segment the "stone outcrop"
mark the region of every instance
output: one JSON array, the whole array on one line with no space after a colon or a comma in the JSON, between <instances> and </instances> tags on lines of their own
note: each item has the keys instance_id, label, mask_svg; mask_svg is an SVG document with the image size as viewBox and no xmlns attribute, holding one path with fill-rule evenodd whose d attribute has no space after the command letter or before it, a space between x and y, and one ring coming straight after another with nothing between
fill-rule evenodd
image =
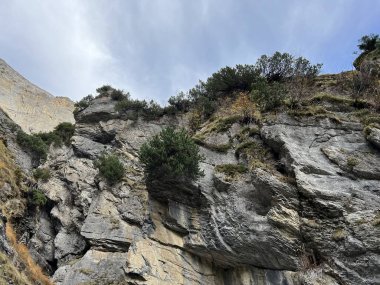
<instances>
[{"instance_id":1,"label":"stone outcrop","mask_svg":"<svg viewBox=\"0 0 380 285\"><path fill-rule=\"evenodd\" d=\"M366 136L367 140L373 144L373 145L379 149L380 149L380 129L375 127L367 127L366 130L367 134Z\"/></svg>"},{"instance_id":2,"label":"stone outcrop","mask_svg":"<svg viewBox=\"0 0 380 285\"><path fill-rule=\"evenodd\" d=\"M268 143L276 149L287 168L288 173L293 173L296 179L299 196L301 223L300 229L303 237L305 247L313 251L319 262L324 262L329 265L331 273L343 284L376 284L380 281L379 270L379 241L377 237L380 233L377 221L380 207L379 192L379 168L380 154L365 140L360 126L348 123L333 125L327 120L314 125L306 125L287 122L263 127L262 135Z\"/></svg>"},{"instance_id":3,"label":"stone outcrop","mask_svg":"<svg viewBox=\"0 0 380 285\"><path fill-rule=\"evenodd\" d=\"M6 62L0 59L0 106L14 122L18 124L26 133L35 132L43 132L52 131L60 122L69 122L74 123L73 111L74 109L74 103L69 99L65 97L55 97L47 92L36 86L23 77L9 66Z\"/></svg>"},{"instance_id":4,"label":"stone outcrop","mask_svg":"<svg viewBox=\"0 0 380 285\"><path fill-rule=\"evenodd\" d=\"M187 126L187 115L165 117L155 121L131 120L114 111L115 102L106 96L94 100L90 106L77 114L76 130L70 146L51 147L48 159L42 166L51 170L51 177L47 182L39 181L38 186L48 198L48 203L20 225L18 229L35 260L51 275L54 282L59 285L92 284L127 284L274 285L282 284L297 285L379 284L380 237L380 154L378 146L378 129L374 127L364 132L361 123L349 120L339 122L326 118L296 120L282 113L260 125L235 123L227 130L212 132L207 124L194 136L207 134L205 147L199 148L206 159L200 164L205 175L191 185L173 184L154 184L146 185L142 166L138 158L138 150L142 144L166 126ZM233 176L217 171L217 165L244 163L249 165L249 157L238 152L241 142L237 137L248 127L256 130L246 140L267 155L265 159L254 165L249 171ZM122 181L111 186L99 175L94 163L103 151L115 153L125 166L126 174ZM230 150L220 153L207 146L215 144L231 144ZM8 247L2 234L0 224L0 247ZM31 167L24 157L24 169ZM12 148L13 141L10 137L8 145ZM10 120L5 115L1 120Z\"/></svg>"},{"instance_id":5,"label":"stone outcrop","mask_svg":"<svg viewBox=\"0 0 380 285\"><path fill-rule=\"evenodd\" d=\"M235 137L245 127L235 124L225 132L208 134L208 142L229 141L233 147L224 154L201 147L205 160L201 166L205 176L186 188L181 185L145 185L143 169L138 159L138 148L148 139L168 125L186 125L186 116L164 117L157 121L129 120L121 117L113 111L114 102L109 98L101 98L77 116L76 132L70 147L52 148L48 159L43 166L52 170L52 178L38 184L50 201L39 216L37 226L28 243L31 251L42 265L54 272L52 279L57 285L82 284L259 284L289 284L293 285L310 284L379 284L379 219L380 199L379 194L380 154L370 138L365 138L360 124L353 122L335 123L328 119L312 120L295 120L283 115L263 125L254 139L271 149L274 163L273 167L260 167L234 178L215 170L215 165L243 163L245 158L236 155L233 149L238 143ZM103 150L115 152L124 165L127 173L122 182L110 187L98 174L93 162Z\"/></svg>"}]
</instances>

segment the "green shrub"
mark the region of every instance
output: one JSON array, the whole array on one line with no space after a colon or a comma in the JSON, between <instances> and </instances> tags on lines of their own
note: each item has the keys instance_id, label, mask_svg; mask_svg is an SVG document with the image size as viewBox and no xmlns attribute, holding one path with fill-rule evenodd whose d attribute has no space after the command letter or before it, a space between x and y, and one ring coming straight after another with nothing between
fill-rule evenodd
<instances>
[{"instance_id":1,"label":"green shrub","mask_svg":"<svg viewBox=\"0 0 380 285\"><path fill-rule=\"evenodd\" d=\"M237 65L234 67L229 67L227 66L221 69L206 80L206 82L200 81L201 82L188 92L193 101L197 101L201 97L206 97L212 100L215 100L222 97L227 95L233 91L241 90L242 91L249 91L252 85L256 80L259 76L258 70L252 65Z\"/></svg>"},{"instance_id":2,"label":"green shrub","mask_svg":"<svg viewBox=\"0 0 380 285\"><path fill-rule=\"evenodd\" d=\"M63 122L56 126L53 132L53 133L59 137L64 144L69 145L70 145L72 136L74 135L75 130L75 126L71 123L67 122Z\"/></svg>"},{"instance_id":3,"label":"green shrub","mask_svg":"<svg viewBox=\"0 0 380 285\"><path fill-rule=\"evenodd\" d=\"M87 108L91 103L93 99L94 101L94 98L91 94L83 98L79 101L74 104L74 106L78 109L80 109L77 111Z\"/></svg>"},{"instance_id":4,"label":"green shrub","mask_svg":"<svg viewBox=\"0 0 380 285\"><path fill-rule=\"evenodd\" d=\"M178 106L178 109L185 109L189 103L202 115L201 120L207 119L214 113L219 100L228 96L234 96L240 91L252 91L253 86L255 90L262 88L265 80L269 83L285 81L291 81L293 103L299 100L300 95L303 95L306 86L320 71L322 64L317 64L313 65L306 59L302 57L296 58L287 53L276 52L273 56L268 56L264 55L259 58L255 65L237 65L234 67L225 67L214 73L205 81L200 80L198 84L188 92L188 97L183 93L179 94L179 98L173 96L168 103ZM265 108L271 109L283 103L283 98L286 92L282 85L274 84L270 84L264 91L273 94L267 100L263 94L264 99L260 101ZM185 101L181 100L186 97Z\"/></svg>"},{"instance_id":5,"label":"green shrub","mask_svg":"<svg viewBox=\"0 0 380 285\"><path fill-rule=\"evenodd\" d=\"M260 72L260 74L264 77L269 81L280 81L286 78L291 77L293 72L292 67L293 58L289 53L284 53L276 52L271 56L263 55L256 61L256 66Z\"/></svg>"},{"instance_id":6,"label":"green shrub","mask_svg":"<svg viewBox=\"0 0 380 285\"><path fill-rule=\"evenodd\" d=\"M358 48L364 52L370 52L376 49L376 48L380 48L380 39L379 35L371 34L370 35L366 35L362 37L359 41L359 43Z\"/></svg>"},{"instance_id":7,"label":"green shrub","mask_svg":"<svg viewBox=\"0 0 380 285\"><path fill-rule=\"evenodd\" d=\"M118 102L115 106L115 110L121 113L127 113L127 111L133 111L136 115L130 119L137 119L139 115L143 117L144 119L149 120L154 120L164 115L165 111L159 104L152 100L149 102L144 101L146 100L130 99L129 97L125 97L125 98Z\"/></svg>"},{"instance_id":8,"label":"green shrub","mask_svg":"<svg viewBox=\"0 0 380 285\"><path fill-rule=\"evenodd\" d=\"M97 98L109 96L112 91L115 90L114 88L109 85L104 85L96 89L96 92L99 94L95 97Z\"/></svg>"},{"instance_id":9,"label":"green shrub","mask_svg":"<svg viewBox=\"0 0 380 285\"><path fill-rule=\"evenodd\" d=\"M44 206L47 202L47 198L43 192L39 189L33 189L32 192L32 203L35 205L40 206Z\"/></svg>"},{"instance_id":10,"label":"green shrub","mask_svg":"<svg viewBox=\"0 0 380 285\"><path fill-rule=\"evenodd\" d=\"M197 102L200 97L208 97L207 91L206 88L206 83L200 80L199 83L189 90L189 92L188 92L191 99L193 103Z\"/></svg>"},{"instance_id":11,"label":"green shrub","mask_svg":"<svg viewBox=\"0 0 380 285\"><path fill-rule=\"evenodd\" d=\"M252 101L256 102L262 111L267 111L272 110L283 105L287 92L281 83L277 82L274 82L270 84L264 79L261 79L252 86L252 90L250 94L250 97Z\"/></svg>"},{"instance_id":12,"label":"green shrub","mask_svg":"<svg viewBox=\"0 0 380 285\"><path fill-rule=\"evenodd\" d=\"M264 77L270 82L277 81L281 81L292 78L299 77L313 77L317 75L320 71L322 64L313 65L306 59L302 57L294 58L291 54L285 53L275 52L272 56L262 55L257 61L255 67L263 77Z\"/></svg>"},{"instance_id":13,"label":"green shrub","mask_svg":"<svg viewBox=\"0 0 380 285\"><path fill-rule=\"evenodd\" d=\"M164 110L159 104L152 100L144 107L142 114L145 119L148 120L154 120L159 118L164 115Z\"/></svg>"},{"instance_id":14,"label":"green shrub","mask_svg":"<svg viewBox=\"0 0 380 285\"><path fill-rule=\"evenodd\" d=\"M160 134L156 135L150 140L142 145L139 152L140 160L144 166L147 180L150 181L158 180L163 181L175 180L182 181L189 181L194 180L201 176L203 173L200 169L199 164L203 158L199 153L199 149L198 147L184 129L176 131L171 127L167 127L160 132Z\"/></svg>"},{"instance_id":15,"label":"green shrub","mask_svg":"<svg viewBox=\"0 0 380 285\"><path fill-rule=\"evenodd\" d=\"M175 106L169 105L170 106L165 106L163 109L163 114L171 116L177 114L178 110Z\"/></svg>"},{"instance_id":16,"label":"green shrub","mask_svg":"<svg viewBox=\"0 0 380 285\"><path fill-rule=\"evenodd\" d=\"M26 151L32 155L34 160L38 163L47 158L49 147L52 144L57 147L62 145L64 143L69 146L70 140L74 133L75 127L73 124L66 122L59 124L52 132L33 134L30 135L20 130L17 134L17 143Z\"/></svg>"},{"instance_id":17,"label":"green shrub","mask_svg":"<svg viewBox=\"0 0 380 285\"><path fill-rule=\"evenodd\" d=\"M139 111L145 109L147 105L147 103L146 101L142 101L135 99L130 99L126 98L118 102L115 106L115 110L119 112L125 112L129 110Z\"/></svg>"},{"instance_id":18,"label":"green shrub","mask_svg":"<svg viewBox=\"0 0 380 285\"><path fill-rule=\"evenodd\" d=\"M125 98L129 98L130 96L130 94L129 93L125 93L121 90L117 89L112 89L111 94L111 98L116 101L119 101Z\"/></svg>"},{"instance_id":19,"label":"green shrub","mask_svg":"<svg viewBox=\"0 0 380 285\"><path fill-rule=\"evenodd\" d=\"M75 126L72 124L68 122L63 122L56 126L56 128L51 132L44 133L40 133L33 135L42 139L42 140L47 146L48 148L52 143L55 147L59 147L64 144L68 146L71 142L71 139L74 134L75 130Z\"/></svg>"},{"instance_id":20,"label":"green shrub","mask_svg":"<svg viewBox=\"0 0 380 285\"><path fill-rule=\"evenodd\" d=\"M26 151L30 153L37 162L39 162L47 158L48 148L48 147L44 141L37 135L29 135L24 132L20 130L17 134L17 143Z\"/></svg>"},{"instance_id":21,"label":"green shrub","mask_svg":"<svg viewBox=\"0 0 380 285\"><path fill-rule=\"evenodd\" d=\"M205 87L207 92L216 95L221 92L225 92L224 93L238 90L242 90L249 91L251 87L252 83L254 83L258 76L258 72L253 65L236 65L235 68L228 67L224 67L207 79Z\"/></svg>"},{"instance_id":22,"label":"green shrub","mask_svg":"<svg viewBox=\"0 0 380 285\"><path fill-rule=\"evenodd\" d=\"M50 178L51 177L50 170L47 168L38 168L33 171L33 177L37 180L42 180L43 182L47 182Z\"/></svg>"},{"instance_id":23,"label":"green shrub","mask_svg":"<svg viewBox=\"0 0 380 285\"><path fill-rule=\"evenodd\" d=\"M342 122L338 115L332 112L327 111L326 109L321 106L312 105L310 106L305 107L307 108L292 110L288 111L288 115L295 117L313 117L316 119L323 119L327 118L333 122L337 124L342 124Z\"/></svg>"},{"instance_id":24,"label":"green shrub","mask_svg":"<svg viewBox=\"0 0 380 285\"><path fill-rule=\"evenodd\" d=\"M352 171L355 166L359 164L359 160L356 158L352 156L350 156L349 158L348 156L346 163L348 168Z\"/></svg>"},{"instance_id":25,"label":"green shrub","mask_svg":"<svg viewBox=\"0 0 380 285\"><path fill-rule=\"evenodd\" d=\"M189 118L189 123L188 123L190 130L194 133L199 129L202 123L202 117L201 113L197 110L195 110L191 112Z\"/></svg>"},{"instance_id":26,"label":"green shrub","mask_svg":"<svg viewBox=\"0 0 380 285\"><path fill-rule=\"evenodd\" d=\"M182 92L180 92L175 96L170 97L168 101L169 105L174 107L174 108L180 112L187 112L189 109L191 104L190 100L186 94Z\"/></svg>"},{"instance_id":27,"label":"green shrub","mask_svg":"<svg viewBox=\"0 0 380 285\"><path fill-rule=\"evenodd\" d=\"M48 147L52 144L57 147L58 147L62 146L63 142L61 137L57 135L53 130L52 132L42 133L38 133L34 135L36 136L42 139L42 140L47 146Z\"/></svg>"},{"instance_id":28,"label":"green shrub","mask_svg":"<svg viewBox=\"0 0 380 285\"><path fill-rule=\"evenodd\" d=\"M199 97L195 104L195 109L198 110L201 115L203 120L205 120L211 117L211 116L215 111L217 107L217 102L205 96L200 96L202 97Z\"/></svg>"},{"instance_id":29,"label":"green shrub","mask_svg":"<svg viewBox=\"0 0 380 285\"><path fill-rule=\"evenodd\" d=\"M112 154L104 154L99 157L99 159L95 161L95 165L98 169L101 176L105 178L110 185L114 184L118 182L123 178L125 171L123 164L121 162L116 155Z\"/></svg>"}]
</instances>

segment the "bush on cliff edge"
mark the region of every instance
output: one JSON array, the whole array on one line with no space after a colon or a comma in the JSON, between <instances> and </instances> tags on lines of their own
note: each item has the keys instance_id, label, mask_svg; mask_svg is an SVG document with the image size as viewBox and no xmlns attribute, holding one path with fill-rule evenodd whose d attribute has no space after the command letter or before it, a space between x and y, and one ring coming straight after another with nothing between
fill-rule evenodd
<instances>
[{"instance_id":1,"label":"bush on cliff edge","mask_svg":"<svg viewBox=\"0 0 380 285\"><path fill-rule=\"evenodd\" d=\"M108 183L112 185L118 182L123 178L125 171L124 167L122 163L118 158L116 155L112 154L102 154L96 162L95 160L95 165L99 170L100 175L106 179Z\"/></svg>"},{"instance_id":2,"label":"bush on cliff edge","mask_svg":"<svg viewBox=\"0 0 380 285\"><path fill-rule=\"evenodd\" d=\"M171 127L167 127L149 141L143 144L140 149L139 155L140 159L144 166L147 180L151 182L158 179L160 182L171 181L181 181L188 182L196 179L204 175L199 166L199 163L203 160L203 156L199 154L199 148L194 142L184 129L176 131Z\"/></svg>"}]
</instances>

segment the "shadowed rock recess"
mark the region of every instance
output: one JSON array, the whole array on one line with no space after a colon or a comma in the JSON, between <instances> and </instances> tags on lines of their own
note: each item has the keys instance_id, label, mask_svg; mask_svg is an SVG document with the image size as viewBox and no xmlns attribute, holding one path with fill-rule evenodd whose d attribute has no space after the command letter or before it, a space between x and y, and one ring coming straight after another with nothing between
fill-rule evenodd
<instances>
[{"instance_id":1,"label":"shadowed rock recess","mask_svg":"<svg viewBox=\"0 0 380 285\"><path fill-rule=\"evenodd\" d=\"M104 95L94 99L89 106L76 114L75 133L69 146L51 147L48 158L40 167L50 169L50 178L45 181L39 180L37 186L48 199L47 204L32 212L28 209L22 218L16 217L13 222L21 242L27 244L31 255L57 285L92 284L131 284L268 285L307 285L380 284L380 173L379 130L377 125L372 125L366 136L360 121L342 113L339 121L330 117L293 117L283 112L276 113L258 123L236 121L221 129L212 128L218 121L209 120L195 132L194 137L205 141L199 146L205 160L200 164L205 175L189 186L175 185L146 186L143 169L137 155L141 145L167 126L188 127L191 112L146 121L141 117L131 120L115 111L115 101ZM124 165L126 173L122 181L110 186L99 174L94 162L104 151L115 153ZM18 126L5 127L12 121L3 114L1 134L17 163L27 174L31 167L30 158L13 142ZM219 170L222 165L249 165L234 176ZM265 153L265 159L250 166L248 146L254 146L253 153ZM12 252L3 234L0 222L0 251ZM210 145L229 145L229 149L221 153ZM240 138L248 129L252 130L243 145ZM2 183L2 191L8 186Z\"/></svg>"}]
</instances>

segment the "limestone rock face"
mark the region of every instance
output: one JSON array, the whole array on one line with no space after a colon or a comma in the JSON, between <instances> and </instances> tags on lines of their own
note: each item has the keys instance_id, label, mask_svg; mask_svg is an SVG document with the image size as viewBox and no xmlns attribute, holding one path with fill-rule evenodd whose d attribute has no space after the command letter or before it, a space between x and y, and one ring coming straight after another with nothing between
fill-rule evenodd
<instances>
[{"instance_id":1,"label":"limestone rock face","mask_svg":"<svg viewBox=\"0 0 380 285\"><path fill-rule=\"evenodd\" d=\"M74 123L74 118L72 113L74 109L74 103L69 99L65 97L56 97L41 89L30 82L14 70L4 61L0 58L0 107L7 113L9 117L23 129L26 133L35 132L45 132L53 130L55 126L62 122L69 122Z\"/></svg>"},{"instance_id":2,"label":"limestone rock face","mask_svg":"<svg viewBox=\"0 0 380 285\"><path fill-rule=\"evenodd\" d=\"M379 169L380 153L371 147L363 136L362 132L345 123L339 126L331 126L321 123L313 126L291 125L287 123L263 127L262 134L269 144L275 146L287 166L287 171L294 173L299 193L299 202L302 209L299 213L302 218L300 228L305 242L304 246L315 252L319 258L323 258L339 278L346 284L376 284L380 281L379 270L379 254L378 250L379 242L379 227L372 221L379 214L380 204L379 190L380 192Z\"/></svg>"},{"instance_id":3,"label":"limestone rock face","mask_svg":"<svg viewBox=\"0 0 380 285\"><path fill-rule=\"evenodd\" d=\"M366 137L368 141L372 143L373 145L379 149L380 149L380 129L378 128L372 127L368 127L368 133L367 137Z\"/></svg>"},{"instance_id":4,"label":"limestone rock face","mask_svg":"<svg viewBox=\"0 0 380 285\"><path fill-rule=\"evenodd\" d=\"M32 158L16 143L17 132L21 130L19 126L13 122L11 118L0 108L0 137L1 139L7 147L7 148L12 154L15 161L20 168L27 170L32 167Z\"/></svg>"},{"instance_id":5,"label":"limestone rock face","mask_svg":"<svg viewBox=\"0 0 380 285\"><path fill-rule=\"evenodd\" d=\"M47 182L40 181L38 186L49 199L49 206L45 208L28 243L30 250L39 254L37 261L52 264L53 280L58 285L93 284L143 284L276 285L280 284L297 285L379 284L380 248L379 233L380 185L379 168L380 154L369 138L365 138L360 124L349 122L337 124L327 119L308 121L296 120L280 115L270 123L265 123L252 139L270 149L272 157L239 176L230 176L216 170L216 165L245 163L248 158L235 154L238 144L235 137L247 126L236 124L222 133L208 133L207 143L212 144L221 141L231 143L231 149L223 153L200 147L205 159L201 166L205 176L190 185L146 185L142 166L137 156L141 145L167 125L183 126L187 119L183 117L163 117L157 121L132 120L121 117L113 108L115 103L109 98L101 98L92 106L78 114L75 135L71 146L51 150L48 159L42 167L50 168L52 176ZM126 174L122 181L110 186L98 174L93 162L103 150L114 152L124 164Z\"/></svg>"}]
</instances>

